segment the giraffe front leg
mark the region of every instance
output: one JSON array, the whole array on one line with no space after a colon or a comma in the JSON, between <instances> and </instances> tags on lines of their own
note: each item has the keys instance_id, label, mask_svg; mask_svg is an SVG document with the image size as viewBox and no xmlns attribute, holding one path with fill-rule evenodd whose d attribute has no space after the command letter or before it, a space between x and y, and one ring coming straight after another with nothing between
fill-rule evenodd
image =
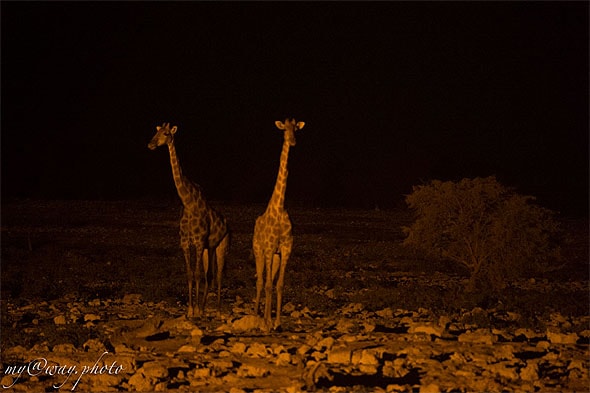
<instances>
[{"instance_id":1,"label":"giraffe front leg","mask_svg":"<svg viewBox=\"0 0 590 393\"><path fill-rule=\"evenodd\" d=\"M270 329L272 316L271 317L272 309L272 297L273 273L273 264L275 257L274 255L265 255L266 269L265 295L265 305L264 318L267 328Z\"/></svg>"},{"instance_id":2,"label":"giraffe front leg","mask_svg":"<svg viewBox=\"0 0 590 393\"><path fill-rule=\"evenodd\" d=\"M193 303L193 275L190 258L191 257L190 248L189 246L182 246L183 251L186 265L187 274L188 288L188 296L187 317L191 318L194 316Z\"/></svg>"},{"instance_id":3,"label":"giraffe front leg","mask_svg":"<svg viewBox=\"0 0 590 393\"><path fill-rule=\"evenodd\" d=\"M194 316L201 316L200 301L199 303L200 291L201 270L200 268L202 263L204 247L200 246L196 246L196 254L195 277L195 282L196 292L195 290L196 299L192 305L193 311Z\"/></svg>"},{"instance_id":4,"label":"giraffe front leg","mask_svg":"<svg viewBox=\"0 0 590 393\"><path fill-rule=\"evenodd\" d=\"M287 263L290 256L291 250L291 245L286 247L282 248L279 262L279 275L277 281L276 287L277 291L277 302L276 317L274 327L275 330L280 326L281 322L282 299L283 295L284 280L284 276Z\"/></svg>"},{"instance_id":5,"label":"giraffe front leg","mask_svg":"<svg viewBox=\"0 0 590 393\"><path fill-rule=\"evenodd\" d=\"M260 307L260 302L264 281L264 271L265 263L264 256L259 252L255 251L256 271L256 289L255 312L257 316L260 310L259 305Z\"/></svg>"},{"instance_id":6,"label":"giraffe front leg","mask_svg":"<svg viewBox=\"0 0 590 393\"><path fill-rule=\"evenodd\" d=\"M208 295L209 283L208 275L209 267L209 250L204 248L202 262L203 266L203 270L204 284L202 300L201 307L200 307L202 315L206 314L205 313L206 303Z\"/></svg>"}]
</instances>

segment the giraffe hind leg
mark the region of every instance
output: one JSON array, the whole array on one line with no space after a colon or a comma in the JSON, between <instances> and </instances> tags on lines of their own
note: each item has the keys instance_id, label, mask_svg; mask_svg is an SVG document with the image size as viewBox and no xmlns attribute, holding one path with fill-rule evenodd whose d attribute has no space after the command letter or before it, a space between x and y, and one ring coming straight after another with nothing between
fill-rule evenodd
<instances>
[{"instance_id":1,"label":"giraffe hind leg","mask_svg":"<svg viewBox=\"0 0 590 393\"><path fill-rule=\"evenodd\" d=\"M202 316L205 314L205 310L208 294L209 284L209 280L208 276L210 263L209 258L210 254L208 249L204 249L203 252L202 262L203 268L203 272L204 286L203 290L201 307L200 308Z\"/></svg>"},{"instance_id":2,"label":"giraffe hind leg","mask_svg":"<svg viewBox=\"0 0 590 393\"><path fill-rule=\"evenodd\" d=\"M188 296L187 317L194 317L193 302L193 277L194 279L193 271L191 267L191 254L189 246L182 246L183 251L186 265L187 274L188 292Z\"/></svg>"},{"instance_id":3,"label":"giraffe hind leg","mask_svg":"<svg viewBox=\"0 0 590 393\"><path fill-rule=\"evenodd\" d=\"M288 244L281 249L280 263L277 282L276 286L277 294L277 303L276 316L274 328L278 328L280 326L282 303L285 271L287 264L291 251L291 246L292 245Z\"/></svg>"},{"instance_id":4,"label":"giraffe hind leg","mask_svg":"<svg viewBox=\"0 0 590 393\"><path fill-rule=\"evenodd\" d=\"M218 305L217 303L218 312L221 313L221 284L224 266L225 260L229 246L229 235L226 235L216 250L215 255L216 276L217 280L217 297Z\"/></svg>"}]
</instances>

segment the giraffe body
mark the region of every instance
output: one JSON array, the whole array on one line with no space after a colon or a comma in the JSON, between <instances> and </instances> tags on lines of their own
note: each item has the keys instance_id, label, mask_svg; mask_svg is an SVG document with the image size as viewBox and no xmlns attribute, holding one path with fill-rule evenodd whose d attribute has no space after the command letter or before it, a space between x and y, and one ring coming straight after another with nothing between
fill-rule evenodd
<instances>
[{"instance_id":1,"label":"giraffe body","mask_svg":"<svg viewBox=\"0 0 590 393\"><path fill-rule=\"evenodd\" d=\"M157 126L157 132L148 145L149 148L153 150L165 144L168 146L174 182L179 196L183 204L180 225L180 245L183 251L186 265L189 296L187 315L190 317L202 315L205 309L209 286L208 272L211 266L216 272L217 280L218 310L220 310L221 294L221 281L225 258L229 247L229 232L225 218L218 212L208 205L200 186L192 182L182 174L174 143L174 135L178 127L171 127L166 123L161 127ZM200 296L200 282L204 280L203 295ZM194 269L191 261L195 260ZM200 279L203 272L203 280Z\"/></svg>"},{"instance_id":2,"label":"giraffe body","mask_svg":"<svg viewBox=\"0 0 590 393\"><path fill-rule=\"evenodd\" d=\"M276 278L277 301L276 316L273 328L277 328L280 324L281 310L285 269L292 250L293 243L292 224L288 214L284 208L284 204L288 173L287 168L288 156L290 147L295 145L295 131L302 128L306 124L302 122L296 123L294 119L288 119L283 123L279 121L275 122L277 128L284 130L284 140L280 160L279 170L276 183L270 201L264 214L258 217L255 224L253 243L253 250L256 262L257 288L255 309L258 314L263 286L265 290L265 301L264 318L267 328L271 329L272 295L273 284Z\"/></svg>"}]
</instances>

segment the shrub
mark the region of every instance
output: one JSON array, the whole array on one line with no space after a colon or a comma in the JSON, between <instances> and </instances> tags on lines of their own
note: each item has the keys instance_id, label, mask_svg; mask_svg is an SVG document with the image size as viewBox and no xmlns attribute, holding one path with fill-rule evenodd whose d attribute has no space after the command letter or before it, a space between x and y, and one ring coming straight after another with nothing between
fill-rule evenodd
<instances>
[{"instance_id":1,"label":"shrub","mask_svg":"<svg viewBox=\"0 0 590 393\"><path fill-rule=\"evenodd\" d=\"M513 190L502 185L493 177L466 179L457 182L435 180L426 185L414 186L411 194L406 196L406 204L416 212L416 221L409 227L403 227L405 235L404 245L413 247L430 255L457 263L469 271L471 277L466 288L471 291L476 288L496 291L504 288L508 279L556 268L555 262L559 259L559 247L556 240L559 229L552 211L531 203L535 197L516 194Z\"/></svg>"}]
</instances>

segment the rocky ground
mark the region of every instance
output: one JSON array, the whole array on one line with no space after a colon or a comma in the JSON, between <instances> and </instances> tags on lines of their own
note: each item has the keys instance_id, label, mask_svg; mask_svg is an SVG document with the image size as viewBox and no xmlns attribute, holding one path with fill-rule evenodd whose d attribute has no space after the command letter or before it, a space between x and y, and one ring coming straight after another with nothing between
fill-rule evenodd
<instances>
[{"instance_id":1,"label":"rocky ground","mask_svg":"<svg viewBox=\"0 0 590 393\"><path fill-rule=\"evenodd\" d=\"M292 217L296 227L296 251L288 268L282 328L269 334L259 329L261 322L253 311L254 267L248 249L257 208L225 206L222 210L233 224L234 239L222 292L222 309L208 308L205 318L187 319L181 253L177 246L176 209L174 203L24 202L2 206L2 345L0 381L5 391L176 391L231 392L368 391L413 392L588 391L590 387L590 315L588 308L587 246L578 240L587 238L587 222L580 225L565 255L583 267L553 274L510 283L505 296L462 296L460 289L466 277L448 267L425 264L399 246L402 226L409 218L399 212L354 212L293 209ZM210 305L217 303L211 294Z\"/></svg>"}]
</instances>

